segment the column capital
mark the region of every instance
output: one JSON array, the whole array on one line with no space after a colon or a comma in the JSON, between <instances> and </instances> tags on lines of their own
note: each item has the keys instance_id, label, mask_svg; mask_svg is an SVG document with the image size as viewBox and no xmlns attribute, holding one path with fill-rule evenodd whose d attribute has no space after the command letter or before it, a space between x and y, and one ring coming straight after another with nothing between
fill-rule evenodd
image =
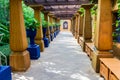
<instances>
[{"instance_id":1,"label":"column capital","mask_svg":"<svg viewBox=\"0 0 120 80\"><path fill-rule=\"evenodd\" d=\"M49 14L51 12L47 11L43 11L44 14Z\"/></svg>"},{"instance_id":2,"label":"column capital","mask_svg":"<svg viewBox=\"0 0 120 80\"><path fill-rule=\"evenodd\" d=\"M31 7L35 10L43 10L45 8L41 5L30 5L30 7Z\"/></svg>"},{"instance_id":3,"label":"column capital","mask_svg":"<svg viewBox=\"0 0 120 80\"><path fill-rule=\"evenodd\" d=\"M80 6L83 7L85 9L89 9L93 7L95 5L93 4L84 4Z\"/></svg>"},{"instance_id":4,"label":"column capital","mask_svg":"<svg viewBox=\"0 0 120 80\"><path fill-rule=\"evenodd\" d=\"M53 17L54 15L55 14L49 13L48 16Z\"/></svg>"},{"instance_id":5,"label":"column capital","mask_svg":"<svg viewBox=\"0 0 120 80\"><path fill-rule=\"evenodd\" d=\"M77 11L81 16L82 12L78 11Z\"/></svg>"}]
</instances>

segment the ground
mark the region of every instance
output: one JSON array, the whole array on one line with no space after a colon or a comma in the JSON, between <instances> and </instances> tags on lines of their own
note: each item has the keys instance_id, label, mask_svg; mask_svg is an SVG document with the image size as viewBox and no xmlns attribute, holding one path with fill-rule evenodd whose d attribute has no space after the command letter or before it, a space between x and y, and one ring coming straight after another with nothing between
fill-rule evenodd
<instances>
[{"instance_id":1,"label":"ground","mask_svg":"<svg viewBox=\"0 0 120 80\"><path fill-rule=\"evenodd\" d=\"M55 38L53 42L51 42L49 47L44 49L46 50L43 52L41 52L41 57L37 60L31 60L31 66L26 72L22 72L12 73L13 80L105 80L99 76L99 74L94 71L91 65L91 62L89 58L84 51L83 53L80 46L70 32L60 32L60 34Z\"/></svg>"}]
</instances>

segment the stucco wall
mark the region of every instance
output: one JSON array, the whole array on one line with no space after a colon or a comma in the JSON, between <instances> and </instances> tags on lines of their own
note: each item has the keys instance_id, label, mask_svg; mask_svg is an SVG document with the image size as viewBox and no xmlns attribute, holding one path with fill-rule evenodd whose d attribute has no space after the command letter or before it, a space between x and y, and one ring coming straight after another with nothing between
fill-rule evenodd
<instances>
[{"instance_id":1,"label":"stucco wall","mask_svg":"<svg viewBox=\"0 0 120 80\"><path fill-rule=\"evenodd\" d=\"M61 21L61 25L60 30L63 31L70 31L71 23L71 21L69 20L61 20L60 23ZM68 22L68 29L63 29L63 24L65 21Z\"/></svg>"}]
</instances>

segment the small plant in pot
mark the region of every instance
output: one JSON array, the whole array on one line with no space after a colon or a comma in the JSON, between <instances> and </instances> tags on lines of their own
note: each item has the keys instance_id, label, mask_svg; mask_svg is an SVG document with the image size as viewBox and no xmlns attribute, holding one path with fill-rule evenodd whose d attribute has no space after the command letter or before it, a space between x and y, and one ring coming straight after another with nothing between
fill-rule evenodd
<instances>
[{"instance_id":1,"label":"small plant in pot","mask_svg":"<svg viewBox=\"0 0 120 80\"><path fill-rule=\"evenodd\" d=\"M26 29L27 33L27 37L31 38L30 39L30 43L27 49L30 53L30 58L33 59L38 59L40 56L40 46L34 43L36 42L34 40L36 35L37 29L38 28L40 27L40 23L34 18L29 19L25 20Z\"/></svg>"},{"instance_id":2,"label":"small plant in pot","mask_svg":"<svg viewBox=\"0 0 120 80\"><path fill-rule=\"evenodd\" d=\"M48 23L48 24L50 31L50 38L52 42L54 37L53 33L53 31L52 27L53 29L53 24L52 23Z\"/></svg>"},{"instance_id":3,"label":"small plant in pot","mask_svg":"<svg viewBox=\"0 0 120 80\"><path fill-rule=\"evenodd\" d=\"M48 22L45 20L43 20L42 23L43 34L43 38L45 47L48 47L49 45L49 41L47 37L46 38L46 33L48 25Z\"/></svg>"},{"instance_id":4,"label":"small plant in pot","mask_svg":"<svg viewBox=\"0 0 120 80\"><path fill-rule=\"evenodd\" d=\"M57 36L60 31L59 29L60 27L60 23L56 23L56 34Z\"/></svg>"},{"instance_id":5,"label":"small plant in pot","mask_svg":"<svg viewBox=\"0 0 120 80\"><path fill-rule=\"evenodd\" d=\"M56 37L56 23L53 24L54 34L55 39Z\"/></svg>"},{"instance_id":6,"label":"small plant in pot","mask_svg":"<svg viewBox=\"0 0 120 80\"><path fill-rule=\"evenodd\" d=\"M30 45L33 46L35 45L34 39L36 35L37 28L41 27L40 26L40 23L34 18L30 18L32 19L27 19L25 22L27 34L27 37L30 37Z\"/></svg>"}]
</instances>

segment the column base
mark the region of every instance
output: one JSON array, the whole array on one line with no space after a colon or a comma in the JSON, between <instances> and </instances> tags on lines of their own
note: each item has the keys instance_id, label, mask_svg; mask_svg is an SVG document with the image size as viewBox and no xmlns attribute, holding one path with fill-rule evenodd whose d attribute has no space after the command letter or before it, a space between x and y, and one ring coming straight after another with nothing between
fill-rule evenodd
<instances>
[{"instance_id":1,"label":"column base","mask_svg":"<svg viewBox=\"0 0 120 80\"><path fill-rule=\"evenodd\" d=\"M83 38L84 37L79 37L79 43L82 49L82 51L85 51L85 45L84 47L85 44Z\"/></svg>"},{"instance_id":2,"label":"column base","mask_svg":"<svg viewBox=\"0 0 120 80\"><path fill-rule=\"evenodd\" d=\"M51 41L50 38L50 34L45 36L48 38L50 44Z\"/></svg>"},{"instance_id":3,"label":"column base","mask_svg":"<svg viewBox=\"0 0 120 80\"><path fill-rule=\"evenodd\" d=\"M42 40L35 40L35 43L39 45L40 47L40 51L43 52L44 50L44 41Z\"/></svg>"},{"instance_id":4,"label":"column base","mask_svg":"<svg viewBox=\"0 0 120 80\"><path fill-rule=\"evenodd\" d=\"M75 39L77 39L77 33L75 33Z\"/></svg>"},{"instance_id":5,"label":"column base","mask_svg":"<svg viewBox=\"0 0 120 80\"><path fill-rule=\"evenodd\" d=\"M77 41L79 45L79 35L77 35Z\"/></svg>"},{"instance_id":6,"label":"column base","mask_svg":"<svg viewBox=\"0 0 120 80\"><path fill-rule=\"evenodd\" d=\"M44 37L43 39L44 41L44 45L45 47L49 47L49 42L48 38Z\"/></svg>"},{"instance_id":7,"label":"column base","mask_svg":"<svg viewBox=\"0 0 120 80\"><path fill-rule=\"evenodd\" d=\"M29 51L30 55L30 59L38 59L40 56L40 49L39 45L35 45L37 44L33 45L29 45L27 49Z\"/></svg>"},{"instance_id":8,"label":"column base","mask_svg":"<svg viewBox=\"0 0 120 80\"><path fill-rule=\"evenodd\" d=\"M13 52L10 56L10 65L12 69L12 71L26 71L30 66L30 58L29 53L26 49L26 51L20 52Z\"/></svg>"},{"instance_id":9,"label":"column base","mask_svg":"<svg viewBox=\"0 0 120 80\"><path fill-rule=\"evenodd\" d=\"M98 73L100 69L100 60L98 59L103 58L109 58L113 57L113 54L110 52L105 51L101 51L95 50L97 51L94 50L92 54L92 65L95 71Z\"/></svg>"},{"instance_id":10,"label":"column base","mask_svg":"<svg viewBox=\"0 0 120 80\"><path fill-rule=\"evenodd\" d=\"M52 33L50 35L51 41L53 41L54 37Z\"/></svg>"}]
</instances>

